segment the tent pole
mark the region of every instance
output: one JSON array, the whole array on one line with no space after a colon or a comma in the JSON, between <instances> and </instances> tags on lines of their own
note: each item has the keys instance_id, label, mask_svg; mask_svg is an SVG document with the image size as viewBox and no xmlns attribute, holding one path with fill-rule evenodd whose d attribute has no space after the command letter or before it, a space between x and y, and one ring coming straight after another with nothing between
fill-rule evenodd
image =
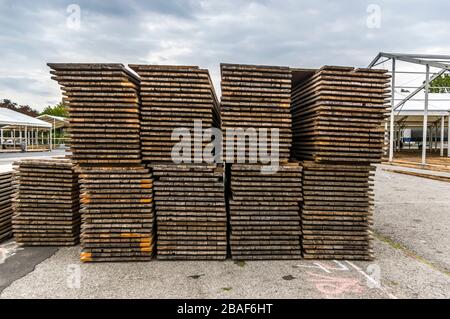
<instances>
[{"instance_id":1,"label":"tent pole","mask_svg":"<svg viewBox=\"0 0 450 319\"><path fill-rule=\"evenodd\" d=\"M428 123L427 125L428 117L428 103L429 83L429 66L427 63L426 67L426 71L425 90L425 101L424 110L423 127L422 156L422 165L426 165L426 151L427 133L427 129Z\"/></svg>"},{"instance_id":2,"label":"tent pole","mask_svg":"<svg viewBox=\"0 0 450 319\"><path fill-rule=\"evenodd\" d=\"M395 74L396 60L394 57L392 60L392 83L391 88L392 86L391 97L391 104L390 121L390 125L389 144L389 162L392 162L394 157L394 118L395 88Z\"/></svg>"},{"instance_id":3,"label":"tent pole","mask_svg":"<svg viewBox=\"0 0 450 319\"><path fill-rule=\"evenodd\" d=\"M444 155L444 136L445 124L445 120L444 116L442 116L441 121L441 129L440 146L440 156L443 157Z\"/></svg>"},{"instance_id":4,"label":"tent pole","mask_svg":"<svg viewBox=\"0 0 450 319\"><path fill-rule=\"evenodd\" d=\"M447 134L448 132L447 145L447 156L450 157L450 114L449 112L448 121L448 128L447 126L448 131Z\"/></svg>"},{"instance_id":5,"label":"tent pole","mask_svg":"<svg viewBox=\"0 0 450 319\"><path fill-rule=\"evenodd\" d=\"M25 126L25 152L29 151L28 150L28 128L29 127Z\"/></svg>"}]
</instances>

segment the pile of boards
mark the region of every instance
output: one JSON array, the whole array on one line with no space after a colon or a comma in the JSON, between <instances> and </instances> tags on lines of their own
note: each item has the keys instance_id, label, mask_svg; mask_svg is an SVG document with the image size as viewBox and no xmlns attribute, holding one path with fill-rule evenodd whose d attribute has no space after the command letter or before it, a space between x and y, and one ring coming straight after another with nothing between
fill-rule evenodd
<instances>
[{"instance_id":1,"label":"pile of boards","mask_svg":"<svg viewBox=\"0 0 450 319\"><path fill-rule=\"evenodd\" d=\"M291 73L288 67L229 64L221 64L221 89L222 93L221 104L221 110L222 128L224 132L223 151L227 161L243 159L237 163L257 163L250 160L255 157L251 152L265 152L269 155L276 149L269 143L277 138L279 142L277 148L280 161L287 161L290 157L290 150L292 143L292 123L290 110L291 94ZM238 129L249 130L248 133L257 134L261 142L261 136L267 131L268 145L261 144L253 145L249 148L243 149L245 140L241 139L230 133L232 129ZM238 157L238 152L242 154Z\"/></svg>"},{"instance_id":2,"label":"pile of boards","mask_svg":"<svg viewBox=\"0 0 450 319\"><path fill-rule=\"evenodd\" d=\"M18 244L30 246L59 246L74 245L78 243L80 226L78 178L70 161L63 159L42 160L23 160L14 164L16 191L13 201L14 214L12 220L14 236Z\"/></svg>"},{"instance_id":3,"label":"pile of boards","mask_svg":"<svg viewBox=\"0 0 450 319\"><path fill-rule=\"evenodd\" d=\"M303 180L302 235L303 256L307 259L348 259L369 260L373 258L373 254L371 242L372 238L373 194L373 178L375 167L371 166L336 164L327 164L304 161L303 166Z\"/></svg>"},{"instance_id":4,"label":"pile of boards","mask_svg":"<svg viewBox=\"0 0 450 319\"><path fill-rule=\"evenodd\" d=\"M228 166L227 184L229 201L229 225L231 258L236 259L290 259L301 258L300 235L301 169L298 162L289 163L292 139L290 104L291 100L291 73L289 67L228 64L221 64L221 115L224 138L223 146L224 158ZM272 172L269 166L269 158L277 158L282 164ZM252 143L252 138L256 138L258 143ZM236 134L229 134L234 129Z\"/></svg>"},{"instance_id":5,"label":"pile of boards","mask_svg":"<svg viewBox=\"0 0 450 319\"><path fill-rule=\"evenodd\" d=\"M301 236L300 221L300 204L302 200L302 188L301 184L302 168L297 161L280 166L274 173L262 173L262 165L238 164L232 164L230 182L231 193L229 202L230 218L230 238L231 256L235 259L301 259L301 251L300 240Z\"/></svg>"},{"instance_id":6,"label":"pile of boards","mask_svg":"<svg viewBox=\"0 0 450 319\"><path fill-rule=\"evenodd\" d=\"M219 164L153 164L152 168L155 179L154 183L155 201L157 216L158 237L157 244L158 259L225 259L227 255L227 216L225 203L224 178L224 166Z\"/></svg>"},{"instance_id":7,"label":"pile of boards","mask_svg":"<svg viewBox=\"0 0 450 319\"><path fill-rule=\"evenodd\" d=\"M356 69L349 67L337 67L325 66L309 75L306 79L302 79L292 90L292 114L294 138L293 151L295 158L302 160L312 160L320 162L338 162L359 163L365 165L372 163L380 162L383 155L384 137L384 130L383 126L387 111L386 104L389 97L389 77L386 70ZM293 71L294 79L297 71ZM300 71L297 73L308 73Z\"/></svg>"},{"instance_id":8,"label":"pile of boards","mask_svg":"<svg viewBox=\"0 0 450 319\"><path fill-rule=\"evenodd\" d=\"M0 175L0 242L9 238L12 236L12 218L13 212L12 205L12 201L14 190L13 180L12 176L12 172L1 172Z\"/></svg>"},{"instance_id":9,"label":"pile of boards","mask_svg":"<svg viewBox=\"0 0 450 319\"><path fill-rule=\"evenodd\" d=\"M53 70L54 78L60 85L63 91L64 101L69 108L70 122L69 130L71 137L70 144L74 163L78 164L77 171L80 175L81 195L81 211L83 218L81 237L81 260L86 262L95 261L115 261L150 260L154 251L154 223L152 189L152 176L141 162L139 78L121 64L48 64Z\"/></svg>"},{"instance_id":10,"label":"pile of boards","mask_svg":"<svg viewBox=\"0 0 450 319\"><path fill-rule=\"evenodd\" d=\"M204 129L215 127L220 127L220 117L219 106L208 70L193 66L136 65L129 65L141 77L140 90L140 97L142 102L141 111L141 130L142 160L146 162L172 162L172 150L178 140L172 140L172 133L176 130L184 134L188 132L203 147L195 152L193 138L190 143L191 151L189 155L202 155L203 148L211 140L200 141L202 130L196 137L194 130L194 122Z\"/></svg>"},{"instance_id":11,"label":"pile of boards","mask_svg":"<svg viewBox=\"0 0 450 319\"><path fill-rule=\"evenodd\" d=\"M139 164L141 162L140 149L139 87L139 79L136 77L121 64L72 64L47 64L51 69L52 78L58 82L63 93L63 101L69 110L69 125L71 158L77 164L90 166L97 165Z\"/></svg>"},{"instance_id":12,"label":"pile of boards","mask_svg":"<svg viewBox=\"0 0 450 319\"><path fill-rule=\"evenodd\" d=\"M114 166L116 167L84 167L80 169L81 212L82 218L82 226L81 239L83 251L81 255L81 260L86 262L91 261L138 261L149 260L152 255L154 244L154 231L153 194L152 190L153 182L150 172L142 166L128 167Z\"/></svg>"},{"instance_id":13,"label":"pile of boards","mask_svg":"<svg viewBox=\"0 0 450 319\"><path fill-rule=\"evenodd\" d=\"M389 93L388 85L389 77L384 70L373 70L326 66L316 71L293 70L294 83L292 93L293 132L294 136L293 153L298 160L303 160L302 246L304 258L327 259L362 259L369 260L373 258L371 243L372 235L373 195L372 191L374 168L371 164L380 162L383 154L384 137L383 124L386 116Z\"/></svg>"}]
</instances>

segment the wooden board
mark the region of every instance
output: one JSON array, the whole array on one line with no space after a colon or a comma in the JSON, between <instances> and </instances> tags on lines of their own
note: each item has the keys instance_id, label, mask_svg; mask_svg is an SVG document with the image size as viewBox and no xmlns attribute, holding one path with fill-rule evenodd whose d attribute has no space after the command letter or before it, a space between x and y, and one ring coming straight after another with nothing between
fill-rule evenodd
<instances>
[{"instance_id":1,"label":"wooden board","mask_svg":"<svg viewBox=\"0 0 450 319\"><path fill-rule=\"evenodd\" d=\"M12 235L12 219L13 211L12 202L14 191L14 187L13 183L12 172L5 172L0 174L0 242L10 238Z\"/></svg>"},{"instance_id":2,"label":"wooden board","mask_svg":"<svg viewBox=\"0 0 450 319\"><path fill-rule=\"evenodd\" d=\"M14 236L18 244L28 246L61 246L74 245L79 242L80 223L78 178L70 161L63 159L38 159L34 160L24 160L14 163L14 181L16 185L13 201L14 212L12 220Z\"/></svg>"},{"instance_id":3,"label":"wooden board","mask_svg":"<svg viewBox=\"0 0 450 319\"><path fill-rule=\"evenodd\" d=\"M157 246L157 259L178 259L187 260L210 259L225 259L227 255L227 218L225 202L224 179L224 165L194 164L152 164L151 168L155 177L154 186L158 233Z\"/></svg>"},{"instance_id":4,"label":"wooden board","mask_svg":"<svg viewBox=\"0 0 450 319\"><path fill-rule=\"evenodd\" d=\"M293 155L300 160L314 160L318 162L351 162L363 164L379 163L383 157L384 137L384 130L383 126L386 116L389 93L389 76L382 70L354 69L355 68L325 66L315 72L310 73L303 80L296 83L292 91L292 101L291 105L293 129ZM293 70L295 78L298 71Z\"/></svg>"},{"instance_id":5,"label":"wooden board","mask_svg":"<svg viewBox=\"0 0 450 319\"><path fill-rule=\"evenodd\" d=\"M100 261L141 261L150 260L154 252L155 234L155 217L153 209L153 179L148 169L140 166L81 167L77 168L80 179L80 192L82 221L81 234L81 261L85 262Z\"/></svg>"},{"instance_id":6,"label":"wooden board","mask_svg":"<svg viewBox=\"0 0 450 319\"><path fill-rule=\"evenodd\" d=\"M203 129L220 126L220 116L218 103L208 70L193 66L136 65L129 65L141 77L140 90L140 97L142 102L141 113L141 131L142 159L146 162L168 162L172 161L171 153L173 148L179 140L172 140L172 133L175 129L184 128L194 137L194 121L200 121ZM194 142L191 143L192 154L194 154ZM204 146L211 141L205 141Z\"/></svg>"},{"instance_id":7,"label":"wooden board","mask_svg":"<svg viewBox=\"0 0 450 319\"><path fill-rule=\"evenodd\" d=\"M260 165L238 164L232 164L228 183L230 195L229 204L230 217L229 218L231 255L233 259L301 259L300 239L301 235L300 220L300 204L302 200L302 189L301 184L302 168L298 162L291 162L280 166L279 170L270 174L262 173Z\"/></svg>"},{"instance_id":8,"label":"wooden board","mask_svg":"<svg viewBox=\"0 0 450 319\"><path fill-rule=\"evenodd\" d=\"M369 260L373 259L372 242L373 198L373 186L370 182L374 174L375 167L367 165L359 165L327 164L304 161L303 166L303 198L301 219L302 227L302 247L304 259L354 259Z\"/></svg>"},{"instance_id":9,"label":"wooden board","mask_svg":"<svg viewBox=\"0 0 450 319\"><path fill-rule=\"evenodd\" d=\"M222 128L224 132L223 149L223 155L227 155L227 143L234 143L229 145L236 155L239 149L236 137L226 134L227 129L255 129L258 135L261 129L266 129L269 138L267 143L270 147L271 135L271 128L279 131L279 155L280 161L287 161L290 157L290 148L292 144L292 122L290 110L291 96L291 76L290 69L285 67L231 64L221 64L221 88L222 94L220 110L221 109ZM244 155L244 163L251 163L247 160L251 155L248 151L248 144L247 151ZM233 162L238 162L235 154Z\"/></svg>"},{"instance_id":10,"label":"wooden board","mask_svg":"<svg viewBox=\"0 0 450 319\"><path fill-rule=\"evenodd\" d=\"M58 64L48 63L51 70L52 78L58 82L63 92L63 101L69 108L69 126L71 158L75 163L83 165L96 165L139 164L141 160L140 147L140 122L139 111L140 107L139 92L139 79L121 64Z\"/></svg>"}]
</instances>

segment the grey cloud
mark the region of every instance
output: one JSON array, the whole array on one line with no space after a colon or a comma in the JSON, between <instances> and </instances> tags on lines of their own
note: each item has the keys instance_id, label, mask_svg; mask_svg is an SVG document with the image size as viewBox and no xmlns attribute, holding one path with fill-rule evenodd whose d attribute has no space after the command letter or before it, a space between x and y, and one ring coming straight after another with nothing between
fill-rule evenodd
<instances>
[{"instance_id":1,"label":"grey cloud","mask_svg":"<svg viewBox=\"0 0 450 319\"><path fill-rule=\"evenodd\" d=\"M49 101L59 101L60 95L57 85L50 78L46 62L104 62L194 64L209 68L214 77L216 90L219 86L219 62L229 62L282 65L305 67L317 67L327 64L366 66L379 51L426 52L440 50L450 50L450 46L445 41L448 37L450 22L448 18L450 3L445 1L391 1L385 0L309 1L287 0L246 1L232 0L175 1L165 0L139 1L100 0L42 1L23 0L19 1L0 1L0 88L0 99L7 92L10 98L22 104L27 103L41 110ZM77 31L66 28L66 8L71 2L81 6L81 29ZM366 24L368 4L377 3L381 9L381 29L369 29Z\"/></svg>"}]
</instances>

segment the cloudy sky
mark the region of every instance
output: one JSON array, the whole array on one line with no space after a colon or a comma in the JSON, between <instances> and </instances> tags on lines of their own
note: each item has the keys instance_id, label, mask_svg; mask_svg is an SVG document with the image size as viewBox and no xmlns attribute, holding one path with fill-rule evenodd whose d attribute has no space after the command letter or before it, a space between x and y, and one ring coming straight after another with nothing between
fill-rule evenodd
<instances>
[{"instance_id":1,"label":"cloudy sky","mask_svg":"<svg viewBox=\"0 0 450 319\"><path fill-rule=\"evenodd\" d=\"M27 104L39 110L50 104L56 104L61 98L59 88L50 78L47 62L106 62L197 65L210 69L217 89L219 85L219 62L279 65L302 67L319 67L323 65L345 65L365 67L379 51L396 52L450 54L450 5L450 1L396 0L353 0L329 1L269 0L254 1L222 0L167 0L127 1L112 0L68 1L0 0L0 99L7 98L21 104Z\"/></svg>"}]
</instances>

